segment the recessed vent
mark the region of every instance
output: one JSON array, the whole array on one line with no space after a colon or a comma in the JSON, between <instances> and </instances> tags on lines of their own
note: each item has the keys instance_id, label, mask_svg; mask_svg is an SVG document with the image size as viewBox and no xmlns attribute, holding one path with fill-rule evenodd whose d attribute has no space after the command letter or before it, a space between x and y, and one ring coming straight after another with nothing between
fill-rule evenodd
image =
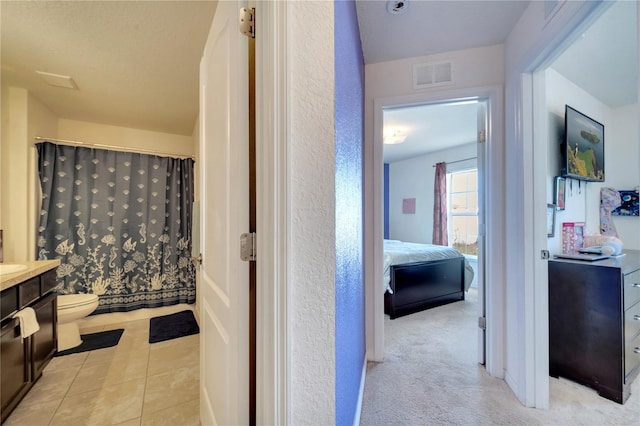
<instances>
[{"instance_id":1,"label":"recessed vent","mask_svg":"<svg viewBox=\"0 0 640 426\"><path fill-rule=\"evenodd\" d=\"M441 62L434 62L418 64L414 65L413 73L414 79L414 89L419 89L453 84L453 77L452 62L448 61Z\"/></svg>"}]
</instances>

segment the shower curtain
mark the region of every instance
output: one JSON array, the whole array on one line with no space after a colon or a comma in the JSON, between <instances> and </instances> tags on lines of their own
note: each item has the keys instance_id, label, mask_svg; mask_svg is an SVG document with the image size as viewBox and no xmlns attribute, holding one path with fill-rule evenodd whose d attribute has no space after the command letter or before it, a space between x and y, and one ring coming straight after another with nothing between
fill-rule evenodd
<instances>
[{"instance_id":1,"label":"shower curtain","mask_svg":"<svg viewBox=\"0 0 640 426\"><path fill-rule=\"evenodd\" d=\"M39 174L42 191L42 202L37 247L37 259L60 259L61 263L57 269L58 289L59 294L92 293L99 296L99 306L94 313L116 312L184 303L195 303L195 268L191 260L191 240L193 189L193 160L61 145L46 142L37 144Z\"/></svg>"}]
</instances>

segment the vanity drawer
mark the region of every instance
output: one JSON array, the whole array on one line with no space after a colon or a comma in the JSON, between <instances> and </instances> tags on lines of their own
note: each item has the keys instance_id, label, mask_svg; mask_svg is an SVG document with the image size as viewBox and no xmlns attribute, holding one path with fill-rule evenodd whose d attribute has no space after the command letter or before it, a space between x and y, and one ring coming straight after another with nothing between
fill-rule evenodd
<instances>
[{"instance_id":1,"label":"vanity drawer","mask_svg":"<svg viewBox=\"0 0 640 426\"><path fill-rule=\"evenodd\" d=\"M40 297L40 281L39 277L35 277L18 285L18 300L19 308L21 309L26 306L33 302Z\"/></svg>"},{"instance_id":2,"label":"vanity drawer","mask_svg":"<svg viewBox=\"0 0 640 426\"><path fill-rule=\"evenodd\" d=\"M624 300L625 308L629 307L640 301L640 270L624 275Z\"/></svg>"},{"instance_id":3,"label":"vanity drawer","mask_svg":"<svg viewBox=\"0 0 640 426\"><path fill-rule=\"evenodd\" d=\"M10 315L14 312L18 310L17 287L12 287L3 291L0 296L0 318L4 319Z\"/></svg>"},{"instance_id":4,"label":"vanity drawer","mask_svg":"<svg viewBox=\"0 0 640 426\"><path fill-rule=\"evenodd\" d=\"M56 288L57 283L56 282L56 269L49 271L40 276L41 282L41 294L44 295L48 292Z\"/></svg>"}]
</instances>

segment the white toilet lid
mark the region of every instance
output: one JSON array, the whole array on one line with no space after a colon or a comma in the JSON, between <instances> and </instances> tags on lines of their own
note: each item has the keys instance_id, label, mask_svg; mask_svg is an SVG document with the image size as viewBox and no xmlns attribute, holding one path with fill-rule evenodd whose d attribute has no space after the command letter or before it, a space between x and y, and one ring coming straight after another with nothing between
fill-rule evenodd
<instances>
[{"instance_id":1,"label":"white toilet lid","mask_svg":"<svg viewBox=\"0 0 640 426\"><path fill-rule=\"evenodd\" d=\"M74 294L70 295L58 295L58 301L57 299L58 309L71 308L90 304L94 303L98 300L98 296L94 294Z\"/></svg>"}]
</instances>

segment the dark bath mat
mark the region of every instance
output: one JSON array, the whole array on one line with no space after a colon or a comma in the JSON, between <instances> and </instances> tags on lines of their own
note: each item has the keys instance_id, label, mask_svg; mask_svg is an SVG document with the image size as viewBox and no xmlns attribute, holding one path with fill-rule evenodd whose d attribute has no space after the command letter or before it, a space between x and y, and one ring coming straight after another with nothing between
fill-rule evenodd
<instances>
[{"instance_id":1,"label":"dark bath mat","mask_svg":"<svg viewBox=\"0 0 640 426\"><path fill-rule=\"evenodd\" d=\"M55 353L55 356L62 356L77 353L112 347L118 344L121 337L125 329L116 329L89 334L81 335L82 342L79 346Z\"/></svg>"},{"instance_id":2,"label":"dark bath mat","mask_svg":"<svg viewBox=\"0 0 640 426\"><path fill-rule=\"evenodd\" d=\"M149 343L155 343L176 338L187 336L199 333L199 327L191 310L186 310L172 314L151 318L150 322Z\"/></svg>"}]
</instances>

